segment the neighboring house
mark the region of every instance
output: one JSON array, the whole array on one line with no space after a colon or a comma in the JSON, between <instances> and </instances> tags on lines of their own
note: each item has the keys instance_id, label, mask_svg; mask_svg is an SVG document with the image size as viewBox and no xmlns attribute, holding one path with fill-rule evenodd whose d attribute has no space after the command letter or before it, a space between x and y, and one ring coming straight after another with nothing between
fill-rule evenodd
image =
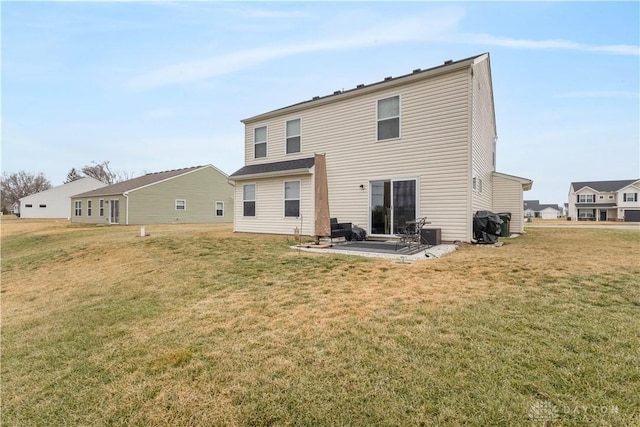
<instances>
[{"instance_id":1,"label":"neighboring house","mask_svg":"<svg viewBox=\"0 0 640 427\"><path fill-rule=\"evenodd\" d=\"M70 199L72 195L104 187L108 185L91 177L84 177L73 181L20 199L19 212L21 218L60 218L71 219Z\"/></svg>"},{"instance_id":2,"label":"neighboring house","mask_svg":"<svg viewBox=\"0 0 640 427\"><path fill-rule=\"evenodd\" d=\"M611 220L640 222L640 179L632 179L628 180L606 181L576 182L571 182L568 199L568 211L567 216L573 220L585 220L606 221Z\"/></svg>"},{"instance_id":3,"label":"neighboring house","mask_svg":"<svg viewBox=\"0 0 640 427\"><path fill-rule=\"evenodd\" d=\"M427 216L431 228L441 228L441 239L447 241L472 241L473 214L477 211L511 212L510 232L523 232L523 191L531 188L532 180L495 172L496 129L489 53L423 70L417 69L406 75L344 90L242 120L245 126L245 166L229 176L236 183L234 231L242 232L292 234L297 227L303 235L316 236L314 219L316 214L315 185L315 154L322 153L325 157L330 216L341 222L350 222L365 229L370 237L392 237L402 230L407 220Z\"/></svg>"},{"instance_id":4,"label":"neighboring house","mask_svg":"<svg viewBox=\"0 0 640 427\"><path fill-rule=\"evenodd\" d=\"M20 203L18 202L16 202L12 204L12 206L8 209L8 213L10 214L19 216L20 214Z\"/></svg>"},{"instance_id":5,"label":"neighboring house","mask_svg":"<svg viewBox=\"0 0 640 427\"><path fill-rule=\"evenodd\" d=\"M101 188L96 190L74 195L71 200L72 222L85 223L132 224L176 223L233 223L233 185L229 183L227 175L211 165L205 165L148 174Z\"/></svg>"},{"instance_id":6,"label":"neighboring house","mask_svg":"<svg viewBox=\"0 0 640 427\"><path fill-rule=\"evenodd\" d=\"M539 200L524 200L524 213L525 217L530 218L552 219L556 219L562 216L562 209L559 205L553 204L540 204Z\"/></svg>"}]
</instances>

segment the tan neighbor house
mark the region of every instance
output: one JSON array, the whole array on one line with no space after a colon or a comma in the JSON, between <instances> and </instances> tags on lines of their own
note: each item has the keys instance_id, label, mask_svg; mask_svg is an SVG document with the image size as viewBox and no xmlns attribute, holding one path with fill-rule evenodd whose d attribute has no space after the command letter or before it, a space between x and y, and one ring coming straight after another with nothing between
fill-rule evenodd
<instances>
[{"instance_id":1,"label":"tan neighbor house","mask_svg":"<svg viewBox=\"0 0 640 427\"><path fill-rule=\"evenodd\" d=\"M640 222L640 179L627 179L629 180L572 182L570 186L568 198L568 217L572 220L613 221Z\"/></svg>"},{"instance_id":2,"label":"tan neighbor house","mask_svg":"<svg viewBox=\"0 0 640 427\"><path fill-rule=\"evenodd\" d=\"M206 165L147 174L91 191L71 196L71 221L81 223L128 224L187 223L232 223L234 214L233 197L233 187L226 174L211 165Z\"/></svg>"},{"instance_id":3,"label":"tan neighbor house","mask_svg":"<svg viewBox=\"0 0 640 427\"><path fill-rule=\"evenodd\" d=\"M245 127L245 166L229 176L236 183L234 231L291 234L297 226L304 235L315 236L314 221L316 210L314 195L315 153L325 154L330 217L362 227L373 237L394 237L405 225L407 220L427 216L431 227L440 228L443 241L472 241L473 213L482 210L512 213L511 232L523 232L523 191L531 188L532 180L495 172L496 128L489 54L477 56L400 76L313 99L243 120Z\"/></svg>"}]
</instances>

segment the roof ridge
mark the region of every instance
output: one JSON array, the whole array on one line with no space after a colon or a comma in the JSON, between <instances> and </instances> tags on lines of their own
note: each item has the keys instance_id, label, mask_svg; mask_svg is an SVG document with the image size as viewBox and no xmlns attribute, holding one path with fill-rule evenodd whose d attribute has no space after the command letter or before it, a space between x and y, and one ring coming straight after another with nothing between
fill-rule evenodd
<instances>
[{"instance_id":1,"label":"roof ridge","mask_svg":"<svg viewBox=\"0 0 640 427\"><path fill-rule=\"evenodd\" d=\"M195 166L180 168L172 169L161 171L153 172L149 172L142 176L152 175L170 172L175 172L183 170L195 169L200 168L207 166L208 165L197 165L199 166Z\"/></svg>"}]
</instances>

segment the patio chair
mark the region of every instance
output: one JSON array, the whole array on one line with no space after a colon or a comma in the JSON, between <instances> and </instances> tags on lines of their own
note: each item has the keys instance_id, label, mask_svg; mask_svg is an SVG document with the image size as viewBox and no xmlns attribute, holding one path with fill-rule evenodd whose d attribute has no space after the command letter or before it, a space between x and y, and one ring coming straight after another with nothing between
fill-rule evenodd
<instances>
[{"instance_id":1,"label":"patio chair","mask_svg":"<svg viewBox=\"0 0 640 427\"><path fill-rule=\"evenodd\" d=\"M397 252L399 247L404 248L406 247L409 251L414 245L421 246L422 244L422 240L421 231L424 226L429 223L426 216L421 218L417 218L414 220L407 221L402 232L397 233L399 239L396 243L396 250Z\"/></svg>"}]
</instances>

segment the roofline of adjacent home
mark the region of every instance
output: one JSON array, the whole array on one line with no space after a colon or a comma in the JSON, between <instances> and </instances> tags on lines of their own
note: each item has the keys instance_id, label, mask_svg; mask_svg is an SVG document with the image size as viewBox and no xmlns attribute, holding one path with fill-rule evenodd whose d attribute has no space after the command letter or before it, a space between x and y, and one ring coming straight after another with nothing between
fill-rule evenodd
<instances>
[{"instance_id":1,"label":"roofline of adjacent home","mask_svg":"<svg viewBox=\"0 0 640 427\"><path fill-rule=\"evenodd\" d=\"M99 180L89 176L85 176L70 182L59 185L43 191L25 196L19 199L18 203L19 202L29 198L36 198L44 193L52 192L53 191L58 190L62 187L72 184L78 181L83 180L89 179L103 185L95 189L98 189L108 185ZM92 189L88 191L93 191ZM71 197L73 196L68 196Z\"/></svg>"},{"instance_id":2,"label":"roofline of adjacent home","mask_svg":"<svg viewBox=\"0 0 640 427\"><path fill-rule=\"evenodd\" d=\"M211 167L212 168L221 174L227 179L228 175L211 164L185 168L190 170L186 170L182 173L175 175L156 181L123 191L110 191L108 187L116 186L121 183L117 183L93 190L81 193L71 196L73 198L85 198L94 197L98 198L112 196L126 195L132 192L158 184L166 181ZM96 194L89 194L98 190L104 190ZM131 178L131 180L137 179L146 175L143 175L139 177ZM161 173L169 171L160 171L162 172L149 173L152 174ZM125 182L130 180L126 180Z\"/></svg>"},{"instance_id":3,"label":"roofline of adjacent home","mask_svg":"<svg viewBox=\"0 0 640 427\"><path fill-rule=\"evenodd\" d=\"M572 183L571 189L572 187L573 191L571 191L572 194L577 193L581 191L586 189L596 193L603 193L601 192L607 193L612 192L616 192L619 190L609 191L601 191L597 190L592 187L588 186L588 185L580 187L576 190L576 188L575 190Z\"/></svg>"},{"instance_id":4,"label":"roofline of adjacent home","mask_svg":"<svg viewBox=\"0 0 640 427\"><path fill-rule=\"evenodd\" d=\"M600 193L612 193L621 191L630 186L633 186L640 183L640 179L630 179L628 180L623 180L601 181L589 181L571 182L570 187L570 193L576 193L584 189L588 189ZM626 184L611 190L599 190L591 186L586 184L611 183L623 183L626 182L628 183ZM584 184L578 187L576 184Z\"/></svg>"},{"instance_id":5,"label":"roofline of adjacent home","mask_svg":"<svg viewBox=\"0 0 640 427\"><path fill-rule=\"evenodd\" d=\"M336 102L362 95L425 79L466 68L473 66L479 59L490 56L487 52L482 54L456 61L447 61L443 64L426 70L416 69L411 73L396 77L397 78L388 77L381 81L366 85L362 84L352 89L335 91L332 95L321 96L317 96L309 100L264 113L241 120L243 124L264 120L281 115L293 113L306 109Z\"/></svg>"},{"instance_id":6,"label":"roofline of adjacent home","mask_svg":"<svg viewBox=\"0 0 640 427\"><path fill-rule=\"evenodd\" d=\"M504 178L513 180L518 182L522 184L523 186L523 191L527 191L531 190L533 183L534 182L530 179L521 177L493 171L493 174Z\"/></svg>"},{"instance_id":7,"label":"roofline of adjacent home","mask_svg":"<svg viewBox=\"0 0 640 427\"><path fill-rule=\"evenodd\" d=\"M175 175L161 180L128 190L121 193L116 193L126 196L130 193L136 191L161 183L168 181L172 179L190 174L204 169L210 167L223 174L225 178L229 176L221 171L211 164L207 164L209 165L204 165L185 172L181 174Z\"/></svg>"}]
</instances>

